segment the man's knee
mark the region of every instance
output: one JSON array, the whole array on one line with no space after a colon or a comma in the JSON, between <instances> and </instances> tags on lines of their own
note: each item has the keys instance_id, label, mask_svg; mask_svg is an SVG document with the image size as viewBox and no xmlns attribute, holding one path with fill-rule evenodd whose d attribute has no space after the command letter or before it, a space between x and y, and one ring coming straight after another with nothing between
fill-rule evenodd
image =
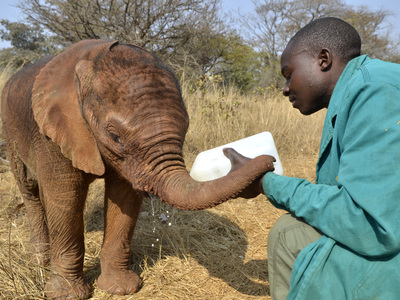
<instances>
[{"instance_id":1,"label":"man's knee","mask_svg":"<svg viewBox=\"0 0 400 300\"><path fill-rule=\"evenodd\" d=\"M285 233L290 230L294 227L296 227L298 222L294 215L293 215L289 213L283 215L279 218L278 219L270 231L268 237L268 244L275 241L283 233Z\"/></svg>"},{"instance_id":2,"label":"man's knee","mask_svg":"<svg viewBox=\"0 0 400 300\"><path fill-rule=\"evenodd\" d=\"M288 213L281 216L274 225L270 231L268 238L268 248L274 248L274 244L278 242L283 243L287 246L286 247L292 250L291 252L296 256L301 250L309 244L317 240L321 237L321 233L318 230L306 223L300 218L298 218L292 214Z\"/></svg>"}]
</instances>

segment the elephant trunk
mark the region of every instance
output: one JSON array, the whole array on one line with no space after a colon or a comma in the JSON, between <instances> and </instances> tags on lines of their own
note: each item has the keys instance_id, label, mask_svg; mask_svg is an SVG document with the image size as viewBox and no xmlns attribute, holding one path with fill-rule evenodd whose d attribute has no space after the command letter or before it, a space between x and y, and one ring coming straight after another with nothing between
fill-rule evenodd
<instances>
[{"instance_id":1,"label":"elephant trunk","mask_svg":"<svg viewBox=\"0 0 400 300\"><path fill-rule=\"evenodd\" d=\"M139 146L132 150L133 155L124 161L123 173L131 183L134 189L140 190L157 196L163 201L174 207L186 210L198 210L212 207L237 196L259 177L271 169L272 162L270 156L260 156L248 162L239 169L219 179L203 182L195 181L189 174L186 168L182 154L183 144L188 125L188 117L181 101L169 102L167 106L157 106L157 113L152 113L152 107L147 106L141 107L141 113L151 116L146 119L153 126L141 126L140 140L134 143Z\"/></svg>"},{"instance_id":2,"label":"elephant trunk","mask_svg":"<svg viewBox=\"0 0 400 300\"><path fill-rule=\"evenodd\" d=\"M221 178L215 180L203 182L198 182L191 178L184 165L170 167L174 169L163 173L161 180L162 184L155 187L149 191L155 194L163 201L174 207L186 210L197 210L209 208L225 202L229 199L238 197L241 192L269 169L271 162L268 156L260 156L250 161L241 168Z\"/></svg>"}]
</instances>

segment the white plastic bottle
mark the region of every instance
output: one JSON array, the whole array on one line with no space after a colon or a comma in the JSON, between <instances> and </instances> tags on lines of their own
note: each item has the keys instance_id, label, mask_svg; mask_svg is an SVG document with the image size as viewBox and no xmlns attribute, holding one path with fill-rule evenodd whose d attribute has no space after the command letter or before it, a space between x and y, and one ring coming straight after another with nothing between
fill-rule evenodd
<instances>
[{"instance_id":1,"label":"white plastic bottle","mask_svg":"<svg viewBox=\"0 0 400 300\"><path fill-rule=\"evenodd\" d=\"M250 158L254 158L260 155L265 154L275 157L276 161L274 164L276 174L283 175L283 170L271 132L263 132L219 147L201 152L197 156L190 172L192 178L198 181L208 181L222 177L228 174L231 168L231 164L228 158L223 153L223 148L232 148L243 155Z\"/></svg>"}]
</instances>

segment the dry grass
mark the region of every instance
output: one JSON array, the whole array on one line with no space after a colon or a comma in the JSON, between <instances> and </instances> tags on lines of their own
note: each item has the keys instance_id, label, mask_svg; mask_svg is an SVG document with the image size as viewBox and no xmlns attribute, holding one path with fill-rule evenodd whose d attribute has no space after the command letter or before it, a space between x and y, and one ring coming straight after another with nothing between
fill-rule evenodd
<instances>
[{"instance_id":1,"label":"dry grass","mask_svg":"<svg viewBox=\"0 0 400 300\"><path fill-rule=\"evenodd\" d=\"M191 212L174 209L155 199L145 200L132 243L132 267L143 278L143 287L136 295L119 297L110 295L96 288L96 279L100 271L99 260L103 231L102 193L104 189L102 180L98 180L91 187L85 215L86 233L85 277L95 287L92 299L270 299L267 269L267 240L268 232L282 212L276 209L262 196L250 200L236 199L209 210ZM255 95L241 95L233 90L215 89L211 88L208 92L184 93L191 121L184 149L185 160L190 169L196 155L201 151L263 131L270 131L274 137L286 175L314 179L315 166L324 114L320 113L309 117L303 117L278 95L259 96ZM43 288L49 271L30 262L28 222L24 208L18 208L20 197L14 180L8 167L0 166L0 299L44 299ZM170 225L161 222L158 217L162 213L169 216Z\"/></svg>"},{"instance_id":2,"label":"dry grass","mask_svg":"<svg viewBox=\"0 0 400 300\"><path fill-rule=\"evenodd\" d=\"M308 157L317 155L324 115L324 111L308 117L301 115L298 110L292 109L290 103L279 93L272 93L268 95L241 95L232 89L225 89L211 88L205 95L199 92L191 94L184 93L190 117L190 126L187 134L184 152L189 168L191 163L199 152L218 146L264 131L269 131L273 135L280 157L291 158L303 154Z\"/></svg>"}]
</instances>

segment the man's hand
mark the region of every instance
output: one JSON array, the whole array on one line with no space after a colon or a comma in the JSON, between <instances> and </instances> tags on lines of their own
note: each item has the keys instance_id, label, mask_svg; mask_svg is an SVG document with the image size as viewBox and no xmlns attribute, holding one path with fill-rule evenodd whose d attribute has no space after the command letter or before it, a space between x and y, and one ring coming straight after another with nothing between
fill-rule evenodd
<instances>
[{"instance_id":1,"label":"man's hand","mask_svg":"<svg viewBox=\"0 0 400 300\"><path fill-rule=\"evenodd\" d=\"M224 155L230 160L232 166L229 173L233 172L239 169L251 159L240 154L232 148L224 148L223 151ZM258 178L242 192L239 196L248 199L253 198L257 196L261 193L264 194L262 183L264 175L263 175ZM276 161L274 157L270 156L271 162L271 167L268 172L274 170L273 162Z\"/></svg>"}]
</instances>

